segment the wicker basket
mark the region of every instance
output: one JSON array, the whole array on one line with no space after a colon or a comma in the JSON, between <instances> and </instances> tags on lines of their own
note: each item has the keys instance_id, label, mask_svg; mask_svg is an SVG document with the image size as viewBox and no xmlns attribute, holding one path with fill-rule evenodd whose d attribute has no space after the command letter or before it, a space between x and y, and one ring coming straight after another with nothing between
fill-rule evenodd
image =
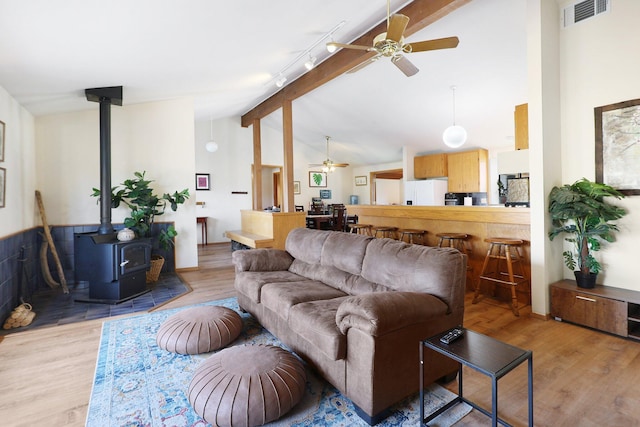
<instances>
[{"instance_id":1,"label":"wicker basket","mask_svg":"<svg viewBox=\"0 0 640 427\"><path fill-rule=\"evenodd\" d=\"M159 255L152 255L150 262L150 269L146 273L146 283L152 283L156 282L159 278L165 259Z\"/></svg>"}]
</instances>

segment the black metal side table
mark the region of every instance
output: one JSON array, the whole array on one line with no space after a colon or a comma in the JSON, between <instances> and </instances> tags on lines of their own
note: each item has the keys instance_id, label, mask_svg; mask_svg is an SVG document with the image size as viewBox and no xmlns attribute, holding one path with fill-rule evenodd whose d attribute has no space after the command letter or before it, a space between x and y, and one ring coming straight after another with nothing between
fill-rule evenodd
<instances>
[{"instance_id":1,"label":"black metal side table","mask_svg":"<svg viewBox=\"0 0 640 427\"><path fill-rule=\"evenodd\" d=\"M492 426L497 426L498 422L504 426L511 426L498 416L498 380L525 361L528 361L528 398L529 426L533 427L533 367L532 352L518 348L482 334L464 328L465 333L462 337L449 344L441 343L440 338L446 333L441 333L425 340L420 343L420 412L421 426L428 426L428 422L458 403L465 402L486 415L492 417ZM424 409L424 348L438 352L460 363L458 375L458 396L451 402L425 418ZM463 397L463 365L471 368L492 378L492 411L490 412Z\"/></svg>"}]
</instances>

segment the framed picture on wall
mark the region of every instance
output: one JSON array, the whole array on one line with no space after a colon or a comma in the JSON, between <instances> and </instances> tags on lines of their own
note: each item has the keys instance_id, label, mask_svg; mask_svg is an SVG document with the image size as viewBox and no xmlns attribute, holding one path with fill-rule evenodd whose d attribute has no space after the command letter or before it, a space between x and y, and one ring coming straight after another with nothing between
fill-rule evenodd
<instances>
[{"instance_id":1,"label":"framed picture on wall","mask_svg":"<svg viewBox=\"0 0 640 427\"><path fill-rule=\"evenodd\" d=\"M0 208L4 208L5 206L5 202L6 182L6 169L4 168L0 168Z\"/></svg>"},{"instance_id":2,"label":"framed picture on wall","mask_svg":"<svg viewBox=\"0 0 640 427\"><path fill-rule=\"evenodd\" d=\"M196 173L196 190L210 190L210 174Z\"/></svg>"},{"instance_id":3,"label":"framed picture on wall","mask_svg":"<svg viewBox=\"0 0 640 427\"><path fill-rule=\"evenodd\" d=\"M309 173L309 186L312 187L327 187L327 173L325 172L311 171Z\"/></svg>"},{"instance_id":4,"label":"framed picture on wall","mask_svg":"<svg viewBox=\"0 0 640 427\"><path fill-rule=\"evenodd\" d=\"M609 185L626 195L640 195L640 172L637 166L640 161L640 147L638 143L640 136L640 99L636 99L594 108L595 122L595 141L596 181Z\"/></svg>"},{"instance_id":5,"label":"framed picture on wall","mask_svg":"<svg viewBox=\"0 0 640 427\"><path fill-rule=\"evenodd\" d=\"M293 190L294 194L301 194L300 183L300 181L293 181Z\"/></svg>"},{"instance_id":6,"label":"framed picture on wall","mask_svg":"<svg viewBox=\"0 0 640 427\"><path fill-rule=\"evenodd\" d=\"M5 141L5 123L1 121L0 122L0 162L4 161Z\"/></svg>"},{"instance_id":7,"label":"framed picture on wall","mask_svg":"<svg viewBox=\"0 0 640 427\"><path fill-rule=\"evenodd\" d=\"M358 186L366 186L367 184L367 177L365 176L356 176L355 179L355 185Z\"/></svg>"}]
</instances>

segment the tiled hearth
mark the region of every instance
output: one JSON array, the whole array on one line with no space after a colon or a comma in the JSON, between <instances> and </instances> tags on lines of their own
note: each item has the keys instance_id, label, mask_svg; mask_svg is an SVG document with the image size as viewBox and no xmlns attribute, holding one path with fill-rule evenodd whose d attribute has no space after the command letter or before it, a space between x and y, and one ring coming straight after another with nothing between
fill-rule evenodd
<instances>
[{"instance_id":1,"label":"tiled hearth","mask_svg":"<svg viewBox=\"0 0 640 427\"><path fill-rule=\"evenodd\" d=\"M35 293L30 300L36 315L30 326L7 330L0 329L0 335L42 327L60 325L82 321L116 316L126 314L147 311L180 295L186 293L189 289L174 272L161 275L158 282L148 286L151 291L130 300L117 304L107 304L80 302L89 298L89 287L85 283L78 286L73 284L69 285L69 294L64 294L60 288L54 289L44 289Z\"/></svg>"}]
</instances>

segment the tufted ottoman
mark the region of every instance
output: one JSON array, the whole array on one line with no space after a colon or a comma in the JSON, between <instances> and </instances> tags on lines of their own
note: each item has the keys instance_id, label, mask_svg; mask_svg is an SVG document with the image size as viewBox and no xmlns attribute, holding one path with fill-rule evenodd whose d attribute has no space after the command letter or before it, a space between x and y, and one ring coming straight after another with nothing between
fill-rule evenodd
<instances>
[{"instance_id":1,"label":"tufted ottoman","mask_svg":"<svg viewBox=\"0 0 640 427\"><path fill-rule=\"evenodd\" d=\"M225 346L238 337L242 329L243 324L240 315L231 309L219 306L198 306L181 311L170 317L162 324L157 333L156 340L159 347L169 351L181 354L196 354L209 352Z\"/></svg>"},{"instance_id":2,"label":"tufted ottoman","mask_svg":"<svg viewBox=\"0 0 640 427\"><path fill-rule=\"evenodd\" d=\"M273 345L249 345L227 348L213 355L198 367L190 384L188 392L188 399L197 414L213 425L222 427L233 426L259 426L277 419L287 412L298 403L304 393L306 382L306 374L302 362L289 352Z\"/></svg>"}]
</instances>

